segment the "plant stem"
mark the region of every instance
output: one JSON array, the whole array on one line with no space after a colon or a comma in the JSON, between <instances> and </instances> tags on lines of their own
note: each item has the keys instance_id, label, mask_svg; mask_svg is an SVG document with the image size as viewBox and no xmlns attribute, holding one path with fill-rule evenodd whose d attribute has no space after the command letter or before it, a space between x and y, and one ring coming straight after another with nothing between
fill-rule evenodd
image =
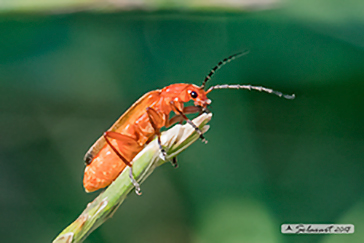
<instances>
[{"instance_id":1,"label":"plant stem","mask_svg":"<svg viewBox=\"0 0 364 243\"><path fill-rule=\"evenodd\" d=\"M59 234L53 243L70 243L81 242L85 240L89 234L102 224L115 213L116 209L120 206L129 193L134 187L129 177L130 167L126 168L111 185L89 204L79 217ZM176 156L198 139L199 136L191 125L187 124L183 125L177 125L170 129L162 133L161 138L162 144L167 153L167 161ZM135 178L140 184L152 173L155 168L167 162L160 158L160 149L155 138L132 160L132 171ZM207 124L213 115L204 113L193 120L194 124L198 126L204 133L210 128Z\"/></svg>"}]
</instances>

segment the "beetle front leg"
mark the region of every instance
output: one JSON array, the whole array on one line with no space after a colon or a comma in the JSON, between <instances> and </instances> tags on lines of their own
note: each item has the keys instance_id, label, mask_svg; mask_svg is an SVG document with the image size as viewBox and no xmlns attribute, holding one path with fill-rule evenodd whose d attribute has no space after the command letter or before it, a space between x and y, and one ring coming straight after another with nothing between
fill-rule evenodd
<instances>
[{"instance_id":1,"label":"beetle front leg","mask_svg":"<svg viewBox=\"0 0 364 243\"><path fill-rule=\"evenodd\" d=\"M188 106L183 108L183 113L186 114L190 114L197 113L201 114L205 111L204 110L202 107L194 106ZM176 123L180 123L186 119L182 116L183 115L178 114L169 119L166 123L165 127L167 128L175 124Z\"/></svg>"},{"instance_id":2,"label":"beetle front leg","mask_svg":"<svg viewBox=\"0 0 364 243\"><path fill-rule=\"evenodd\" d=\"M184 120L192 126L199 135L202 142L206 143L208 142L203 135L203 132L189 119L188 118L183 111L178 108L175 103L176 102L171 101L170 103L174 109L173 110L182 118L178 118L178 119L182 119ZM201 110L201 108L200 107L196 107L196 112L197 112ZM191 111L193 110L193 107L190 107ZM191 113L195 113L195 112L191 112ZM172 117L171 121L173 119ZM186 108L188 108L187 106Z\"/></svg>"}]
</instances>

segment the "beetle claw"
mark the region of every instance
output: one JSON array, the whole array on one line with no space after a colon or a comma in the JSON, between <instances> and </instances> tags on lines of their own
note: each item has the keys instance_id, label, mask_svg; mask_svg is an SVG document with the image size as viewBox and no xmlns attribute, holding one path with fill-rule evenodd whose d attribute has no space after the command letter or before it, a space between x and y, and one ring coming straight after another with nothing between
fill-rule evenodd
<instances>
[{"instance_id":1,"label":"beetle claw","mask_svg":"<svg viewBox=\"0 0 364 243\"><path fill-rule=\"evenodd\" d=\"M201 141L206 144L209 142L205 139L205 138L201 132L200 137Z\"/></svg>"},{"instance_id":2,"label":"beetle claw","mask_svg":"<svg viewBox=\"0 0 364 243\"><path fill-rule=\"evenodd\" d=\"M135 187L135 193L140 196L141 194L142 196L142 193L140 187Z\"/></svg>"},{"instance_id":3,"label":"beetle claw","mask_svg":"<svg viewBox=\"0 0 364 243\"><path fill-rule=\"evenodd\" d=\"M167 157L167 155L164 149L161 149L161 154L160 152L159 156L163 161L167 161L166 155Z\"/></svg>"},{"instance_id":4,"label":"beetle claw","mask_svg":"<svg viewBox=\"0 0 364 243\"><path fill-rule=\"evenodd\" d=\"M172 165L173 166L175 167L173 168L178 168L178 166L177 157L173 157L171 161L170 161Z\"/></svg>"}]
</instances>

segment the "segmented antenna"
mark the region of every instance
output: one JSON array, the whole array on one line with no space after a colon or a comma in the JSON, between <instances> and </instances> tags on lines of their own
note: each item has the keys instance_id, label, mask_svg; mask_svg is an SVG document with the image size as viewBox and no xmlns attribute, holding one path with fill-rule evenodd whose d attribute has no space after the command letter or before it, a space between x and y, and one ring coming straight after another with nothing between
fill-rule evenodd
<instances>
[{"instance_id":1,"label":"segmented antenna","mask_svg":"<svg viewBox=\"0 0 364 243\"><path fill-rule=\"evenodd\" d=\"M238 85L240 84L232 85L225 84L221 85L218 85L210 87L206 93L208 93L216 89L239 89L256 90L261 92L265 92L277 95L277 96L286 98L287 99L293 99L295 98L295 94L290 95L286 94L281 93L283 92L276 91L272 89L260 86L245 85Z\"/></svg>"},{"instance_id":2,"label":"segmented antenna","mask_svg":"<svg viewBox=\"0 0 364 243\"><path fill-rule=\"evenodd\" d=\"M246 51L240 52L230 56L220 61L210 72L205 78L201 86L202 90L203 89L205 88L205 84L212 78L216 71L222 67L222 66L231 61L248 53L250 52L247 49Z\"/></svg>"}]
</instances>

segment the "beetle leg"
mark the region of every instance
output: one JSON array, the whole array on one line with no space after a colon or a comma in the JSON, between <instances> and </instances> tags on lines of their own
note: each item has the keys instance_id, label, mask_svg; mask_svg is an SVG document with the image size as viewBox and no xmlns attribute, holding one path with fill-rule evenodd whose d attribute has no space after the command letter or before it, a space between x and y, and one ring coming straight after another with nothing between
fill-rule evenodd
<instances>
[{"instance_id":1,"label":"beetle leg","mask_svg":"<svg viewBox=\"0 0 364 243\"><path fill-rule=\"evenodd\" d=\"M199 113L197 112L201 113L203 112L203 108L202 107L194 106L183 107L183 112L184 114ZM183 116L181 115L175 115L166 122L166 126L167 128L171 126L176 123L180 123L185 120ZM175 168L179 168L178 167L177 157L173 157L171 163Z\"/></svg>"},{"instance_id":2,"label":"beetle leg","mask_svg":"<svg viewBox=\"0 0 364 243\"><path fill-rule=\"evenodd\" d=\"M171 163L174 167L174 168L178 168L178 166L177 157L173 157Z\"/></svg>"},{"instance_id":3,"label":"beetle leg","mask_svg":"<svg viewBox=\"0 0 364 243\"><path fill-rule=\"evenodd\" d=\"M176 123L180 123L185 120L184 119L181 115L176 115L174 116L167 121L166 128L167 128L175 124Z\"/></svg>"},{"instance_id":4,"label":"beetle leg","mask_svg":"<svg viewBox=\"0 0 364 243\"><path fill-rule=\"evenodd\" d=\"M114 132L106 131L103 135L104 138L107 143L117 155L124 163L130 167L132 166L130 162L116 149L112 143L111 143L109 138L119 139L120 140L124 138L124 135Z\"/></svg>"},{"instance_id":5,"label":"beetle leg","mask_svg":"<svg viewBox=\"0 0 364 243\"><path fill-rule=\"evenodd\" d=\"M173 107L175 112L179 114L179 115L183 117L184 120L192 126L199 135L202 141L202 142L207 143L207 141L204 137L202 131L190 120L188 118L183 111L180 110L173 101L170 102L172 106Z\"/></svg>"},{"instance_id":6,"label":"beetle leg","mask_svg":"<svg viewBox=\"0 0 364 243\"><path fill-rule=\"evenodd\" d=\"M132 171L132 167L128 167L130 168L129 173L129 177L131 181L135 188L135 191L137 195L141 195L142 194L139 183L136 181L133 175Z\"/></svg>"},{"instance_id":7,"label":"beetle leg","mask_svg":"<svg viewBox=\"0 0 364 243\"><path fill-rule=\"evenodd\" d=\"M202 107L194 106L183 107L183 113L186 114L200 113L200 115L203 111L203 109ZM167 121L166 126L167 128L175 124L176 123L180 123L186 119L181 115L179 114L174 116Z\"/></svg>"},{"instance_id":8,"label":"beetle leg","mask_svg":"<svg viewBox=\"0 0 364 243\"><path fill-rule=\"evenodd\" d=\"M166 152L163 147L161 143L160 134L156 135L158 136L157 139L159 147L161 152L160 154L160 158L165 161L167 161L166 155L167 156Z\"/></svg>"},{"instance_id":9,"label":"beetle leg","mask_svg":"<svg viewBox=\"0 0 364 243\"><path fill-rule=\"evenodd\" d=\"M141 191L140 186L134 177L132 173L132 166L130 162L118 151L112 143L111 143L109 138L112 138L120 142L121 141L123 141L130 144L136 143L136 141L130 137L116 132L110 131L106 131L103 136L105 140L107 143L117 155L126 165L130 167L130 172L129 176L133 185L134 185L136 194L139 195L141 195Z\"/></svg>"},{"instance_id":10,"label":"beetle leg","mask_svg":"<svg viewBox=\"0 0 364 243\"><path fill-rule=\"evenodd\" d=\"M184 114L188 114L197 113L202 114L204 110L204 108L200 106L188 106L183 108L183 112Z\"/></svg>"},{"instance_id":11,"label":"beetle leg","mask_svg":"<svg viewBox=\"0 0 364 243\"><path fill-rule=\"evenodd\" d=\"M160 116L156 110L150 107L147 107L146 110L151 124L157 137L158 144L161 152L160 156L162 160L166 161L167 160L166 157L167 156L166 152L163 147L161 143L161 139L160 137L161 135L160 130L157 124L159 123L159 124L164 120Z\"/></svg>"}]
</instances>

